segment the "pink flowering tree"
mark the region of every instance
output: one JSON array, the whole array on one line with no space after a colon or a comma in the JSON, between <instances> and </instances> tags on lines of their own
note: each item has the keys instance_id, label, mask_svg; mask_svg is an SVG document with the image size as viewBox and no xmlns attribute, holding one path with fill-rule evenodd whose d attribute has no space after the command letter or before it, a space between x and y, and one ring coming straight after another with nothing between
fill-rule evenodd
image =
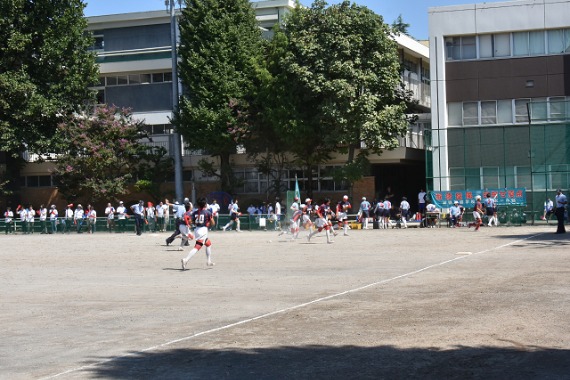
<instances>
[{"instance_id":1,"label":"pink flowering tree","mask_svg":"<svg viewBox=\"0 0 570 380\"><path fill-rule=\"evenodd\" d=\"M128 186L136 181L141 170L156 161L158 156L162 157L165 153L145 144L144 141L150 139L144 130L142 123L133 119L130 110L122 109L112 106L102 106L96 108L92 115L75 115L66 122L58 126L58 140L60 149L54 174L60 191L70 200L85 198L92 200L115 200L128 193Z\"/></svg>"}]
</instances>

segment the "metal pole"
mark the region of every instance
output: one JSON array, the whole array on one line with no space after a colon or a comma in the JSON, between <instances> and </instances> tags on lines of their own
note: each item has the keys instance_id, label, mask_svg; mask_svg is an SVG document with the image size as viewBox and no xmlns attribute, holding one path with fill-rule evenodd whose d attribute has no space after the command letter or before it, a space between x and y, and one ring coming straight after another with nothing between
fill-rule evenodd
<instances>
[{"instance_id":1,"label":"metal pole","mask_svg":"<svg viewBox=\"0 0 570 380\"><path fill-rule=\"evenodd\" d=\"M178 60L177 47L177 24L176 15L175 0L168 0L170 15L171 39L172 61L172 116L171 121L174 117L174 113L178 110L179 104L179 84L177 60ZM174 124L174 130L172 136L173 142L175 194L176 200L182 202L184 198L184 194L182 172L182 158L181 137L178 132L178 128Z\"/></svg>"}]
</instances>

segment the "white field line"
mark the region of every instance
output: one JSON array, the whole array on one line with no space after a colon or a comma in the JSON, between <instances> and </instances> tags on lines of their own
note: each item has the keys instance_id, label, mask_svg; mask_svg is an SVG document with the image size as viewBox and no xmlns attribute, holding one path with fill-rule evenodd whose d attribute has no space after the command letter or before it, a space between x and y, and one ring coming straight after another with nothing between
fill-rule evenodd
<instances>
[{"instance_id":1,"label":"white field line","mask_svg":"<svg viewBox=\"0 0 570 380\"><path fill-rule=\"evenodd\" d=\"M174 344L235 327L244 324L276 315L289 312L301 308L352 293L358 292L368 288L385 284L404 278L435 268L460 260L468 258L474 255L482 254L496 250L524 241L531 239L544 234L544 232L495 247L467 255L457 257L424 267L420 269L390 278L372 283L356 288L337 293L293 306L274 311L226 325L196 333L188 336L173 340L138 351L140 353L152 351L166 347ZM78 367L40 379L43 380L51 379L97 366L113 361L131 357L135 357L138 353L131 353L104 360Z\"/></svg>"}]
</instances>

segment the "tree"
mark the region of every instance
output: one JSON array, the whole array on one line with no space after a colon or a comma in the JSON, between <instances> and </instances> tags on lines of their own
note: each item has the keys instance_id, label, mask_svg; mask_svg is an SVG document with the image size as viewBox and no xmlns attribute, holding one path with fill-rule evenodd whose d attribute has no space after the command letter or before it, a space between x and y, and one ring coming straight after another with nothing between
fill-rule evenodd
<instances>
[{"instance_id":1,"label":"tree","mask_svg":"<svg viewBox=\"0 0 570 380\"><path fill-rule=\"evenodd\" d=\"M406 134L408 123L405 113L406 104L398 95L398 88L401 80L397 46L381 16L375 14L367 8L352 4L348 1L328 7L325 0L316 0L310 8L297 8L289 15L281 32L287 46L286 52L278 62L280 73L276 74L276 90L286 92L288 120L285 130L296 142L291 151L309 168L326 161L333 152L348 153L344 179L352 182L364 174L368 163L367 156L371 153L381 154L384 149L392 149L398 146L397 137Z\"/></svg>"},{"instance_id":2,"label":"tree","mask_svg":"<svg viewBox=\"0 0 570 380\"><path fill-rule=\"evenodd\" d=\"M409 23L405 23L401 14L399 14L399 15L395 21L393 22L391 26L394 33L399 34L404 34L408 35L408 29L411 25Z\"/></svg>"},{"instance_id":3,"label":"tree","mask_svg":"<svg viewBox=\"0 0 570 380\"><path fill-rule=\"evenodd\" d=\"M67 116L81 109L87 101L94 98L87 87L97 81L98 71L94 54L88 50L92 43L92 38L85 33L87 22L83 16L84 3L80 0L34 1L16 0L0 1L0 85L0 152L4 152L8 166L13 166L21 153L27 150L33 153L44 154L53 151L52 138L56 131L57 125ZM19 176L16 171L12 176Z\"/></svg>"},{"instance_id":4,"label":"tree","mask_svg":"<svg viewBox=\"0 0 570 380\"><path fill-rule=\"evenodd\" d=\"M174 122L190 148L204 150L219 161L221 184L222 190L232 193L235 181L229 157L236 152L237 143L230 130L240 123L238 119L240 112L246 112L264 73L263 65L261 32L256 21L255 14L248 0L188 0L180 18L180 78L185 91L181 99L179 112L176 116Z\"/></svg>"},{"instance_id":5,"label":"tree","mask_svg":"<svg viewBox=\"0 0 570 380\"><path fill-rule=\"evenodd\" d=\"M151 148L141 143L141 139L147 137L141 122L133 120L129 110L112 107L97 107L92 115L73 115L67 123L60 124L58 128L58 140L60 148L64 152L58 157L54 174L60 190L70 201L82 197L86 197L90 200L98 200L102 199L117 200L119 196L128 193L127 185L134 181L141 164L152 161L155 154Z\"/></svg>"}]
</instances>

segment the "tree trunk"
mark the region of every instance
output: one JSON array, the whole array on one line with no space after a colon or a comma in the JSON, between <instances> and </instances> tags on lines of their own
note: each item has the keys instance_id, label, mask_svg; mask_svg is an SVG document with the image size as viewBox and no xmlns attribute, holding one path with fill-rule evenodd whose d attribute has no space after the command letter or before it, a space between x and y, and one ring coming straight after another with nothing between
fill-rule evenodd
<instances>
[{"instance_id":1,"label":"tree trunk","mask_svg":"<svg viewBox=\"0 0 570 380\"><path fill-rule=\"evenodd\" d=\"M234 191L234 180L233 171L230 162L230 153L223 153L219 155L220 159L220 165L221 187L222 191L224 191L232 195Z\"/></svg>"}]
</instances>

